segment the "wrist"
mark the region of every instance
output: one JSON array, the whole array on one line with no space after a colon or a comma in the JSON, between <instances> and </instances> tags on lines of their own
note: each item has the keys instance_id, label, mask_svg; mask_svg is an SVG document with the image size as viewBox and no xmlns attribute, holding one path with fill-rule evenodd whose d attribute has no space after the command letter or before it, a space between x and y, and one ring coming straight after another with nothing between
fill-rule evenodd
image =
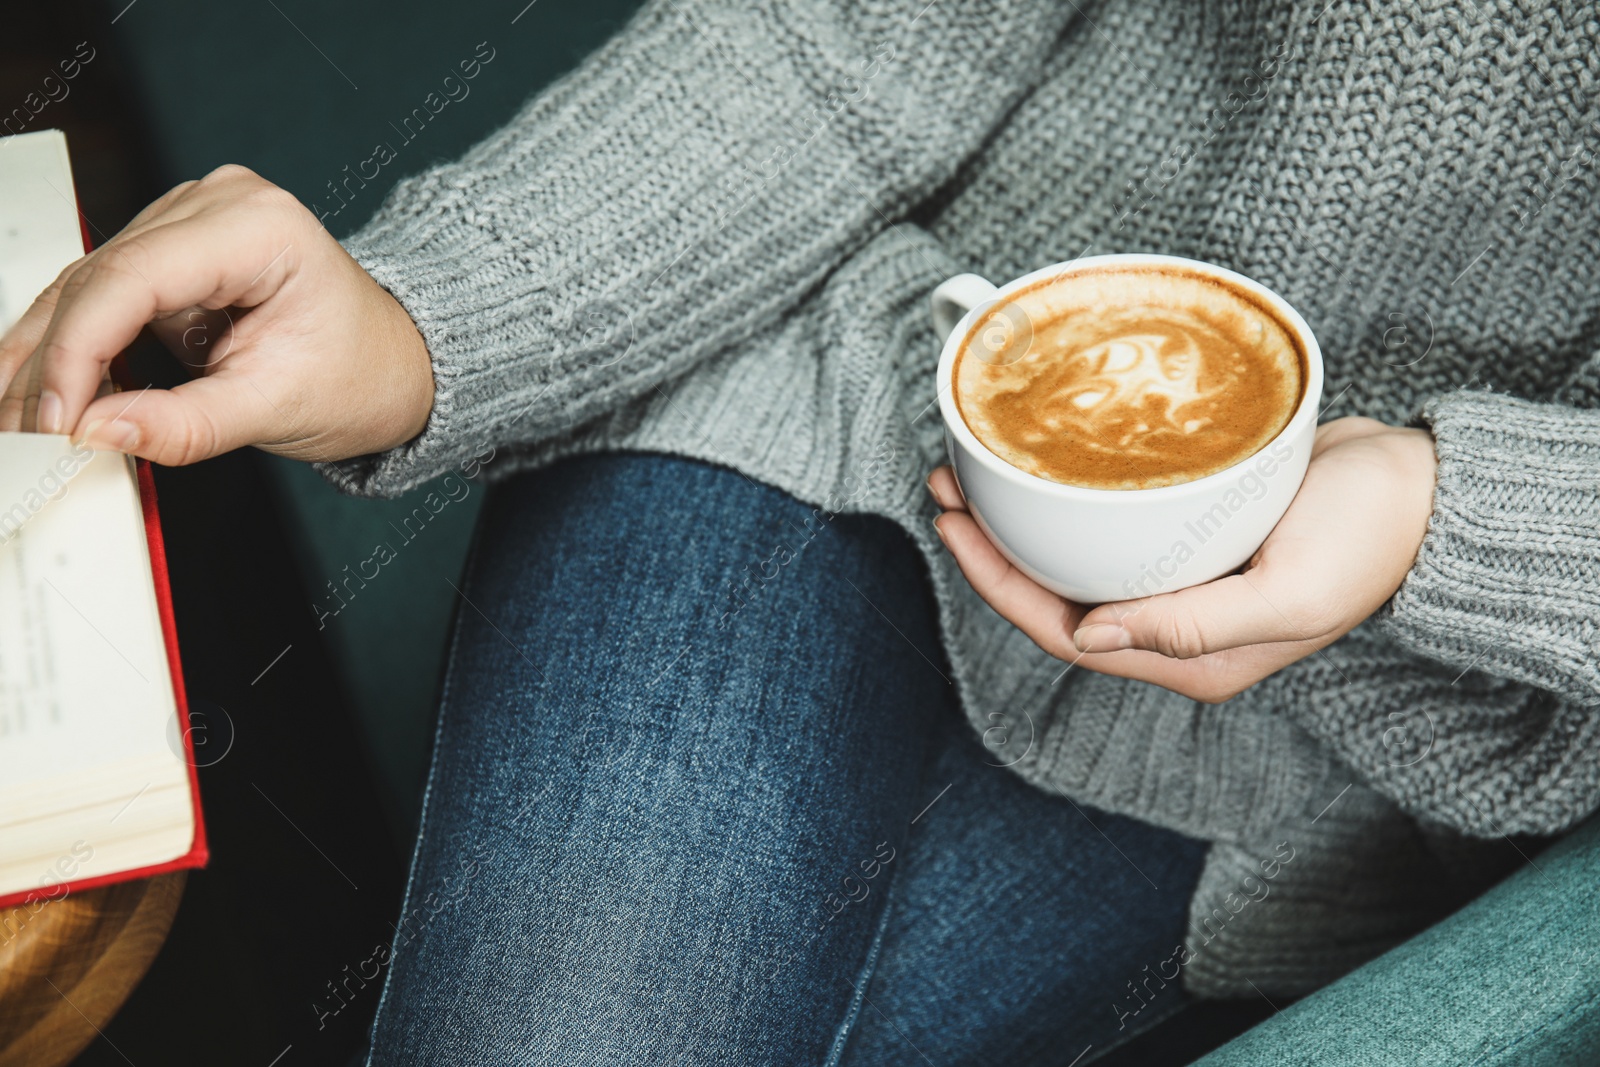
<instances>
[{"instance_id":1,"label":"wrist","mask_svg":"<svg viewBox=\"0 0 1600 1067\"><path fill-rule=\"evenodd\" d=\"M396 332L398 336L395 347L396 374L401 378L403 394L406 398L402 409L407 413L402 419L404 436L396 444L411 440L422 433L431 415L436 392L431 356L421 332L401 306L395 301L394 306L397 313Z\"/></svg>"},{"instance_id":2,"label":"wrist","mask_svg":"<svg viewBox=\"0 0 1600 1067\"><path fill-rule=\"evenodd\" d=\"M435 383L431 357L424 337L405 309L386 291L371 282L377 300L381 326L374 333L377 374L383 382L387 401L383 406L384 416L375 428L375 439L364 452L382 452L402 445L416 438L424 431L431 416L435 398Z\"/></svg>"},{"instance_id":3,"label":"wrist","mask_svg":"<svg viewBox=\"0 0 1600 1067\"><path fill-rule=\"evenodd\" d=\"M1414 565L1428 531L1433 511L1438 473L1438 462L1434 439L1430 431L1416 427L1391 430L1391 454L1396 470L1396 476L1405 487L1402 497L1405 503L1404 510L1395 516L1399 528L1406 531L1404 543L1408 550L1406 557L1406 572Z\"/></svg>"}]
</instances>

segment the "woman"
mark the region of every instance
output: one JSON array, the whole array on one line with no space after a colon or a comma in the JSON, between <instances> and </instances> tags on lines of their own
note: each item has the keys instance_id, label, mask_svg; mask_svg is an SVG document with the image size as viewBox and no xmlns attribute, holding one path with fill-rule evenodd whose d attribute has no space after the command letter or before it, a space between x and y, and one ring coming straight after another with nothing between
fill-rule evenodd
<instances>
[{"instance_id":1,"label":"woman","mask_svg":"<svg viewBox=\"0 0 1600 1067\"><path fill-rule=\"evenodd\" d=\"M453 468L503 480L480 528L454 640L422 830L370 1062L1086 1063L1200 996L1293 996L1315 988L1429 922L1497 873L1502 834L1558 834L1596 808L1600 639L1600 279L1596 276L1594 18L1580 7L1436 5L1401 12L1354 3L808 3L798 6L665 0L468 156L404 182L345 253L294 199L237 167L177 188L59 280L0 344L5 426L61 431L170 464L249 444L312 461L350 492L392 494ZM948 470L921 484L941 457L925 301L936 282L965 269L1002 280L1077 254L1139 249L1204 258L1263 280L1302 311L1323 345L1331 399L1305 488L1247 572L1196 589L1091 610L1054 598L1008 567L967 515ZM213 309L231 309L231 346L180 389L93 399L106 362L147 323L173 346Z\"/></svg>"}]
</instances>

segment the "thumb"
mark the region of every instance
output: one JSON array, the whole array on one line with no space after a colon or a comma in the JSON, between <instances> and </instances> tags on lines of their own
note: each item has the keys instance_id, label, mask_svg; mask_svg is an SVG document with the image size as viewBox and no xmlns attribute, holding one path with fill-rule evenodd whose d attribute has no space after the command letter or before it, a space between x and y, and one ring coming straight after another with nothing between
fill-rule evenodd
<instances>
[{"instance_id":1,"label":"thumb","mask_svg":"<svg viewBox=\"0 0 1600 1067\"><path fill-rule=\"evenodd\" d=\"M120 392L95 400L85 410L74 436L93 448L124 452L170 467L190 464L272 437L278 414L267 398L242 378L214 376L194 380L171 389L147 388L136 393Z\"/></svg>"},{"instance_id":2,"label":"thumb","mask_svg":"<svg viewBox=\"0 0 1600 1067\"><path fill-rule=\"evenodd\" d=\"M1080 651L1106 652L1132 648L1148 650L1174 659L1189 659L1232 648L1263 643L1314 639L1315 627L1307 624L1307 612L1292 598L1244 572L1177 592L1136 600L1101 605L1084 616L1072 638Z\"/></svg>"}]
</instances>

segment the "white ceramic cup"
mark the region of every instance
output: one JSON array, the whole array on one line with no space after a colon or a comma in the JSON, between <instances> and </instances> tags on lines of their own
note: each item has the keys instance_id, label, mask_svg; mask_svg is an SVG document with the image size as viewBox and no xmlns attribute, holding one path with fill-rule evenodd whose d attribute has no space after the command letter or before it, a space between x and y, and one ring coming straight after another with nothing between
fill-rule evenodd
<instances>
[{"instance_id":1,"label":"white ceramic cup","mask_svg":"<svg viewBox=\"0 0 1600 1067\"><path fill-rule=\"evenodd\" d=\"M936 380L948 451L960 486L973 516L1002 553L1034 581L1080 604L1121 601L1190 587L1230 573L1248 560L1283 516L1303 481L1314 439L1323 386L1323 366L1318 342L1301 316L1280 296L1255 281L1215 265L1172 256L1121 254L1082 258L1035 271L998 288L975 274L956 275L932 293L932 323L944 342ZM1265 448L1223 471L1194 481L1150 489L1110 490L1075 487L1043 479L1009 464L982 444L962 420L952 388L956 358L971 327L993 308L1004 308L1010 295L1054 277L1063 281L1083 272L1110 267L1170 267L1215 278L1256 297L1297 337L1306 360L1303 397L1285 428Z\"/></svg>"}]
</instances>

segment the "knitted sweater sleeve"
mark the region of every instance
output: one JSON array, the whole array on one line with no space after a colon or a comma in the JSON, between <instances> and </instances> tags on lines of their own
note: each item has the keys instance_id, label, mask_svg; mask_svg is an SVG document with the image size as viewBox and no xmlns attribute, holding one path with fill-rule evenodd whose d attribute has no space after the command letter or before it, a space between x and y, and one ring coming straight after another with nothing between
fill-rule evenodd
<instances>
[{"instance_id":1,"label":"knitted sweater sleeve","mask_svg":"<svg viewBox=\"0 0 1600 1067\"><path fill-rule=\"evenodd\" d=\"M1585 717L1600 718L1600 411L1573 405L1535 402L1483 391L1462 391L1431 399L1422 409L1422 419L1432 428L1439 463L1434 509L1417 561L1381 621L1390 634L1412 650L1466 672L1470 669L1547 691ZM1580 403L1588 393L1584 383L1600 370L1600 358L1583 369L1571 393Z\"/></svg>"},{"instance_id":2,"label":"knitted sweater sleeve","mask_svg":"<svg viewBox=\"0 0 1600 1067\"><path fill-rule=\"evenodd\" d=\"M769 327L850 254L952 176L1035 77L1071 6L1012 0L930 5L924 0L651 0L622 33L463 158L400 183L371 222L345 243L352 256L407 309L427 343L433 362L436 400L423 433L393 451L320 466L335 485L362 495L395 495L493 446L536 443L604 415Z\"/></svg>"}]
</instances>

